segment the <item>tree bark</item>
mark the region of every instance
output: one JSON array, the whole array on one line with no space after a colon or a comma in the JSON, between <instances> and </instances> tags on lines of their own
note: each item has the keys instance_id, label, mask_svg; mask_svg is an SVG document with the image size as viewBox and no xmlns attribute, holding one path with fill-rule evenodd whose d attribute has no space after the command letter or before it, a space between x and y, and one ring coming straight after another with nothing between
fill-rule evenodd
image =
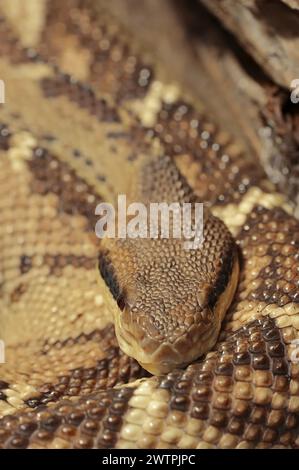
<instances>
[{"instance_id":1,"label":"tree bark","mask_svg":"<svg viewBox=\"0 0 299 470\"><path fill-rule=\"evenodd\" d=\"M243 64L241 72L235 62L237 55L231 58L230 67L226 68L224 59L219 66L221 74L225 69L230 76L231 90L240 88L240 82L246 84L236 103L245 126L255 133L252 141L252 132L250 132L250 138L269 176L290 199L294 201L297 206L297 213L299 217L299 104L290 101L293 82L299 79L299 10L299 0L293 0L200 0L201 4L205 6L234 37L245 53L248 60L252 59L264 74L262 79L260 74L254 78L255 88L246 83L246 78L241 74L248 72L252 76L253 69L252 61L249 67ZM235 66L238 71L239 78L232 73ZM243 116L246 104L249 108Z\"/></svg>"},{"instance_id":2,"label":"tree bark","mask_svg":"<svg viewBox=\"0 0 299 470\"><path fill-rule=\"evenodd\" d=\"M288 88L292 80L299 77L299 13L290 8L291 4L295 8L299 8L298 1L294 2L277 0L200 0L221 22L224 26L234 34L242 46L260 65L272 79L276 83L284 87Z\"/></svg>"}]
</instances>

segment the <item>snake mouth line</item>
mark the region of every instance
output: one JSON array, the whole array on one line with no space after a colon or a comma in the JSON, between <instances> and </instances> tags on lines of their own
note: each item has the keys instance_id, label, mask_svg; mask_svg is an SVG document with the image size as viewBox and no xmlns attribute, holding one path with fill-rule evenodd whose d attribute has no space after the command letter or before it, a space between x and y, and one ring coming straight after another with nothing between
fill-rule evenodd
<instances>
[{"instance_id":1,"label":"snake mouth line","mask_svg":"<svg viewBox=\"0 0 299 470\"><path fill-rule=\"evenodd\" d=\"M231 272L228 283L225 289L219 297L212 310L212 321L206 324L192 325L186 333L179 338L179 341L172 343L166 340L162 342L148 336L142 328L138 325L125 324L122 320L123 313L118 309L114 311L115 325L115 329L120 348L128 355L134 357L144 369L155 375L161 375L167 373L176 368L182 368L207 352L213 347L218 337L222 321L231 303L236 290L239 274L239 262L237 254L235 252L233 259Z\"/></svg>"}]
</instances>

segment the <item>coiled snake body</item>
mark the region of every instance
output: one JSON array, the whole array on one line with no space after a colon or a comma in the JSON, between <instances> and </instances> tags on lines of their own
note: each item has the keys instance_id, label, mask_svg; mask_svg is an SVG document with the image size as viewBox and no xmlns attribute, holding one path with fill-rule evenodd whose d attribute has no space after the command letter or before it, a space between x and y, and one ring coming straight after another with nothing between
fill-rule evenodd
<instances>
[{"instance_id":1,"label":"coiled snake body","mask_svg":"<svg viewBox=\"0 0 299 470\"><path fill-rule=\"evenodd\" d=\"M0 108L0 261L0 336L5 342L6 363L0 366L0 446L14 448L132 448L208 448L299 447L299 366L294 348L299 340L298 285L299 281L298 224L288 203L268 181L258 163L183 98L177 86L162 83L159 70L145 64L113 23L103 14L93 18L79 1L39 2L35 16L31 15L31 0L23 10L17 0L7 5L7 19L0 22L0 75L6 83L6 101ZM184 254L179 243L143 240L99 242L94 235L96 205L102 201L114 202L116 195L129 191L143 200L198 200L210 203L203 249ZM219 332L222 318L233 297L238 279L238 287ZM114 331L114 320L120 344L130 357L120 350ZM152 376L130 356L135 356L146 368L157 375Z\"/></svg>"}]
</instances>

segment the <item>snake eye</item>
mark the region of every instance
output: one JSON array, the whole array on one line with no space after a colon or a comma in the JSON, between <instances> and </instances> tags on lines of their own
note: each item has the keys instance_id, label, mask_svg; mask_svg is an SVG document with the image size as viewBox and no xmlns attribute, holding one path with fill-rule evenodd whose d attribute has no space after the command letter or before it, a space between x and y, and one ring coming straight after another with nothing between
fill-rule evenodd
<instances>
[{"instance_id":1,"label":"snake eye","mask_svg":"<svg viewBox=\"0 0 299 470\"><path fill-rule=\"evenodd\" d=\"M125 307L126 303L125 298L125 296L121 294L118 298L117 300L117 304L120 309L121 310L123 311Z\"/></svg>"},{"instance_id":2,"label":"snake eye","mask_svg":"<svg viewBox=\"0 0 299 470\"><path fill-rule=\"evenodd\" d=\"M100 253L98 263L98 268L102 277L103 278L113 297L117 302L120 297L125 297L121 294L115 271L112 263L107 253L103 252L104 253Z\"/></svg>"}]
</instances>

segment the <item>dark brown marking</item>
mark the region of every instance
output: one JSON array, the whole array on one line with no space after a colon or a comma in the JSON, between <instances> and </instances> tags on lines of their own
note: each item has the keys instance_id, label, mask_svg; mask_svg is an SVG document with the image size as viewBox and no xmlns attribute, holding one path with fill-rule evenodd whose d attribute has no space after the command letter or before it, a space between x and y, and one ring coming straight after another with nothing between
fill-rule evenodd
<instances>
[{"instance_id":1,"label":"dark brown marking","mask_svg":"<svg viewBox=\"0 0 299 470\"><path fill-rule=\"evenodd\" d=\"M22 255L20 259L20 270L21 274L25 274L30 271L30 270L32 267L32 257L26 255Z\"/></svg>"},{"instance_id":2,"label":"dark brown marking","mask_svg":"<svg viewBox=\"0 0 299 470\"><path fill-rule=\"evenodd\" d=\"M61 341L57 341L51 345L46 339L41 351L42 355L47 355L50 350L66 348L78 343L84 344L90 341L101 344L101 348L105 353L105 358L97 361L93 367L87 368L81 368L69 371L64 375L58 378L58 382L53 384L49 383L43 385L40 389L40 396L27 399L28 406L35 408L42 404L46 404L50 401L66 396L86 395L97 390L113 387L118 383L124 384L137 378L150 376L147 372L141 368L139 364L133 359L122 353L118 346L114 331L114 325L111 323L101 330L95 330L88 334L83 333L76 337L71 337Z\"/></svg>"},{"instance_id":3,"label":"dark brown marking","mask_svg":"<svg viewBox=\"0 0 299 470\"><path fill-rule=\"evenodd\" d=\"M72 215L83 215L87 220L87 225L89 230L94 232L96 222L97 218L95 214L95 207L102 200L98 193L80 177L76 173L68 164L61 161L42 147L39 147L34 150L33 158L27 162L34 177L32 181L32 190L40 194L44 195L49 193L53 193L57 195L59 199L59 211Z\"/></svg>"},{"instance_id":4,"label":"dark brown marking","mask_svg":"<svg viewBox=\"0 0 299 470\"><path fill-rule=\"evenodd\" d=\"M66 96L70 101L87 110L90 114L95 116L99 121L110 122L119 122L119 118L116 110L108 105L105 99L96 97L95 93L92 88L88 86L76 81L70 76L66 74L59 73L53 78L45 78L41 80L41 87L44 93L47 98L52 98L60 96Z\"/></svg>"},{"instance_id":5,"label":"dark brown marking","mask_svg":"<svg viewBox=\"0 0 299 470\"><path fill-rule=\"evenodd\" d=\"M109 289L114 298L117 302L121 310L123 310L125 306L125 294L121 290L118 283L117 278L113 264L109 257L108 253L101 252L99 256L98 266L100 273L102 277Z\"/></svg>"},{"instance_id":6,"label":"dark brown marking","mask_svg":"<svg viewBox=\"0 0 299 470\"><path fill-rule=\"evenodd\" d=\"M50 267L50 274L53 275L58 276L62 275L63 269L67 266L72 266L76 268L81 267L88 270L95 269L96 260L92 257L81 256L71 255L64 255L60 254L54 255L46 254L43 259L45 264Z\"/></svg>"},{"instance_id":7,"label":"dark brown marking","mask_svg":"<svg viewBox=\"0 0 299 470\"><path fill-rule=\"evenodd\" d=\"M212 310L219 299L219 298L223 292L224 292L228 285L230 280L234 265L234 261L236 253L235 246L232 241L223 258L221 268L219 271L213 290L209 293L208 305Z\"/></svg>"},{"instance_id":8,"label":"dark brown marking","mask_svg":"<svg viewBox=\"0 0 299 470\"><path fill-rule=\"evenodd\" d=\"M20 283L12 292L10 295L11 302L18 302L22 296L27 290L28 286L24 283Z\"/></svg>"},{"instance_id":9,"label":"dark brown marking","mask_svg":"<svg viewBox=\"0 0 299 470\"><path fill-rule=\"evenodd\" d=\"M203 115L199 113L188 103L181 101L174 104L164 104L158 116L156 125L148 131L161 140L167 154L173 157L184 154L188 160L185 165L187 169L186 177L191 176L195 183L190 182L201 201L209 201L213 203L222 204L239 201L252 185L262 186L265 175L261 167L247 157L244 152L230 153L227 149L229 142L225 144L217 141L218 130L216 126L210 124L208 119ZM192 170L192 174L187 173Z\"/></svg>"},{"instance_id":10,"label":"dark brown marking","mask_svg":"<svg viewBox=\"0 0 299 470\"><path fill-rule=\"evenodd\" d=\"M120 31L112 31L108 28L103 15L92 17L89 10L82 5L78 5L73 15L70 15L70 6L50 2L46 24L43 31L42 48L44 55L53 57L59 65L63 52L63 42L57 42L56 38L60 23L64 29L58 33L65 38L77 38L82 49L88 50L90 56L89 75L88 80L94 88L110 95L117 103L133 99L144 97L153 79L153 69L139 58L127 43Z\"/></svg>"},{"instance_id":11,"label":"dark brown marking","mask_svg":"<svg viewBox=\"0 0 299 470\"><path fill-rule=\"evenodd\" d=\"M62 341L58 340L54 343L50 343L48 339L44 340L43 346L40 352L45 355L47 354L49 350L54 348L61 349L78 343L82 344L86 343L90 341L99 342L105 339L105 343L116 346L117 344L114 331L114 327L112 323L108 323L105 328L101 329L96 329L91 332L87 334L83 333L76 337L68 337Z\"/></svg>"}]
</instances>

